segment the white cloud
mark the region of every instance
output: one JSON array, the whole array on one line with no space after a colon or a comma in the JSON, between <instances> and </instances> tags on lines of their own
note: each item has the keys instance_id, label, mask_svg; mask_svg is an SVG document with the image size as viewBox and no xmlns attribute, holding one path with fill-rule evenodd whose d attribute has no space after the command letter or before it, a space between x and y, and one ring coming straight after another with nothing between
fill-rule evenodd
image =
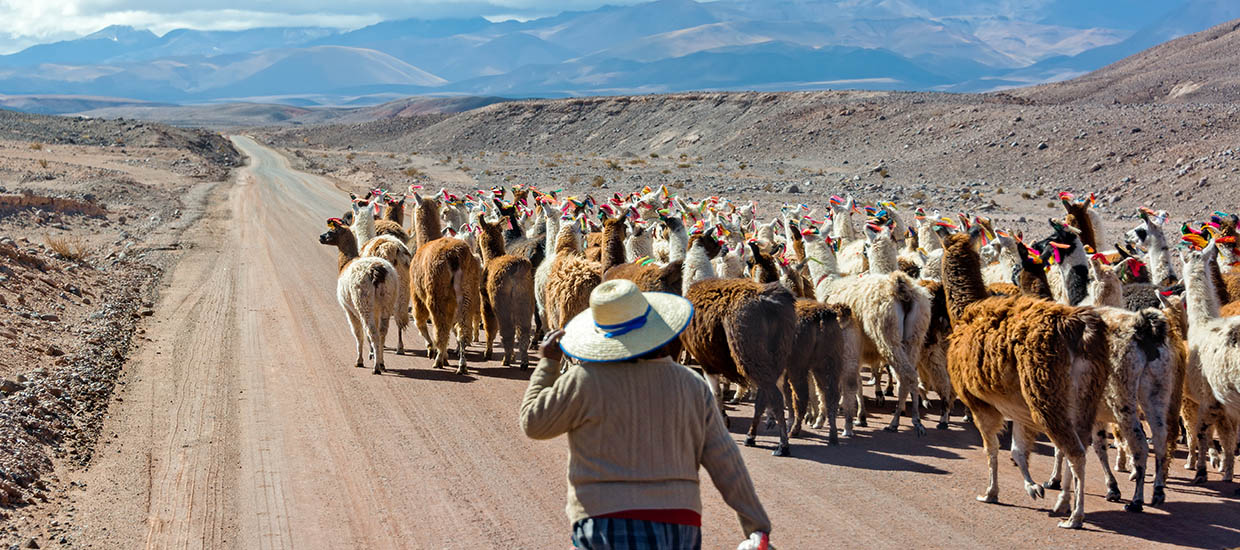
<instances>
[{"instance_id":1,"label":"white cloud","mask_svg":"<svg viewBox=\"0 0 1240 550\"><path fill-rule=\"evenodd\" d=\"M210 2L163 0L0 0L0 53L10 53L35 44L75 38L111 25L127 25L161 34L177 28L205 30L234 30L273 26L320 26L347 29L356 28L384 20L414 17L428 18L486 16L495 20L532 18L567 10L593 9L605 4L634 4L645 0L360 0L343 2L338 0L215 0Z\"/></svg>"}]
</instances>

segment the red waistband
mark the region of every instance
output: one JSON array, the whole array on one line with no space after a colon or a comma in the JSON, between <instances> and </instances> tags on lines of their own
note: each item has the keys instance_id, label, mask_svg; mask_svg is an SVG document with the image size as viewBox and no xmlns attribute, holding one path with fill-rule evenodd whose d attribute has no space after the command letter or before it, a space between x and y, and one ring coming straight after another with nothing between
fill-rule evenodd
<instances>
[{"instance_id":1,"label":"red waistband","mask_svg":"<svg viewBox=\"0 0 1240 550\"><path fill-rule=\"evenodd\" d=\"M597 518L626 519L638 520L679 525L684 525L701 527L701 517L699 513L690 509L637 509L635 510L627 510L596 516Z\"/></svg>"}]
</instances>

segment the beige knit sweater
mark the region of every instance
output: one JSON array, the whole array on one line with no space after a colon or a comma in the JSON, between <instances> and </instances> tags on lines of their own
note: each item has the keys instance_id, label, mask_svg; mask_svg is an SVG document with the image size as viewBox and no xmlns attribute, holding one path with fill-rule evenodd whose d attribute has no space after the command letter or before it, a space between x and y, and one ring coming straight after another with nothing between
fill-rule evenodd
<instances>
[{"instance_id":1,"label":"beige knit sweater","mask_svg":"<svg viewBox=\"0 0 1240 550\"><path fill-rule=\"evenodd\" d=\"M698 466L704 466L727 503L737 512L745 536L754 531L770 532L771 526L735 443L726 429L710 388L699 376L669 358L635 362L571 364L562 376L558 365L544 358L532 375L521 407L520 422L526 435L535 439L550 439L567 432L570 451L568 471L567 515L572 523L589 517L636 509L690 509L701 513Z\"/></svg>"}]
</instances>

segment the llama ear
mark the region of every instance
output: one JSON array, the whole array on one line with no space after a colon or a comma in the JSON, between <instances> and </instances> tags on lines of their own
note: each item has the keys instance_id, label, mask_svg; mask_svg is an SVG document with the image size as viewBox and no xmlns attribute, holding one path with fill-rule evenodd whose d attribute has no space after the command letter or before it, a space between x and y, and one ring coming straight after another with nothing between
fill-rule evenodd
<instances>
[{"instance_id":1,"label":"llama ear","mask_svg":"<svg viewBox=\"0 0 1240 550\"><path fill-rule=\"evenodd\" d=\"M357 195L351 192L349 194L351 202L353 200L355 200L358 198Z\"/></svg>"}]
</instances>

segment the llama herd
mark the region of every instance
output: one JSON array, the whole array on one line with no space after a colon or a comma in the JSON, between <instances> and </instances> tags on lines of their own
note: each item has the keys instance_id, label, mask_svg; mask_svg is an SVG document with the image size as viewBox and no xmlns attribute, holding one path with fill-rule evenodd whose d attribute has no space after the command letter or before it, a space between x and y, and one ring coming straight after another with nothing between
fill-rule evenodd
<instances>
[{"instance_id":1,"label":"llama herd","mask_svg":"<svg viewBox=\"0 0 1240 550\"><path fill-rule=\"evenodd\" d=\"M601 282L622 277L644 290L681 294L693 304L696 314L671 351L706 376L722 406L727 385L735 385L734 399L752 397L755 409L744 444L753 446L764 415L778 429L777 457L791 454L789 438L827 425L829 444L838 443L837 418L843 416L843 438L866 425L862 372L879 401L894 395L897 406L887 431L898 432L905 407L916 436L926 435L921 416L931 393L943 404L937 428L944 429L957 399L981 434L991 476L980 501L997 503L1000 433L1011 429L1010 452L1032 499L1060 490L1054 511L1067 517L1060 527L1082 526L1086 453L1091 448L1101 462L1110 502L1122 499L1114 471L1127 472L1136 486L1124 509L1138 513L1143 508L1149 454L1154 456L1150 506L1163 503L1172 454L1183 435L1195 484L1205 482L1211 467L1231 481L1240 426L1240 250L1237 246L1237 216L1216 212L1209 221L1172 226L1166 213L1140 208L1139 223L1111 245L1090 198L1060 194L1066 216L1049 220L1049 236L1036 242L998 228L987 218L903 211L890 201L864 207L851 198L832 197L821 214L806 205L785 205L764 222L755 203L738 204L716 196L691 201L660 187L595 201L518 185L468 193L423 195L415 185L408 196L377 190L353 200L345 216L331 219L320 241L339 250L337 295L357 340L357 366L364 366L367 349L376 375L384 372L383 347L390 321L398 326L397 354L404 353L403 331L412 319L438 369L455 353L458 373L467 373L465 349L482 334L488 360L497 333L503 348L503 365L528 368L532 339L539 332L556 330L588 307L590 292ZM1052 479L1038 484L1029 473L1029 458L1039 435L1045 435L1056 449ZM414 205L406 230L405 201ZM1112 468L1107 447L1119 451Z\"/></svg>"}]
</instances>

